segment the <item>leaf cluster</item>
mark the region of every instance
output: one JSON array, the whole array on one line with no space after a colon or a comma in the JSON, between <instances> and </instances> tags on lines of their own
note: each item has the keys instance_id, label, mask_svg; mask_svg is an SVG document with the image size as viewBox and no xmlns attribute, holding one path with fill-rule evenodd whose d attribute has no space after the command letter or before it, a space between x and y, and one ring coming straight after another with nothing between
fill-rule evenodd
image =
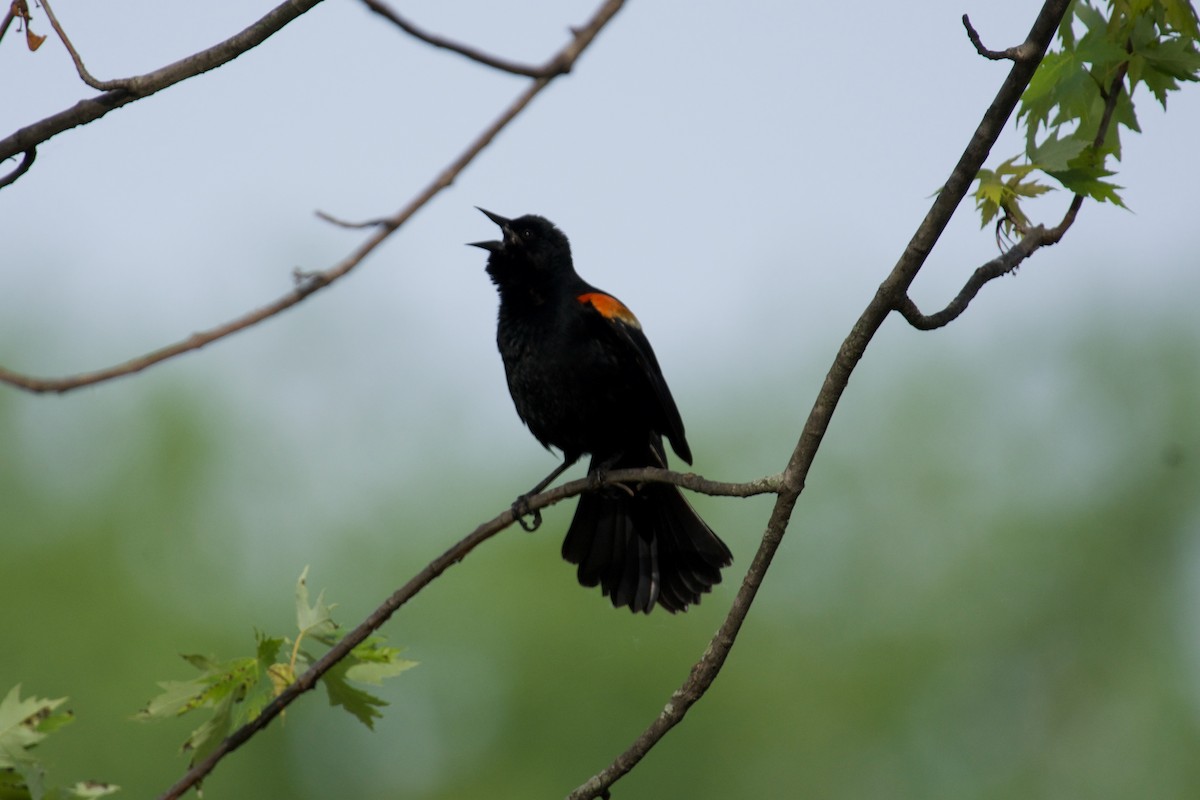
<instances>
[{"instance_id":1,"label":"leaf cluster","mask_svg":"<svg viewBox=\"0 0 1200 800\"><path fill-rule=\"evenodd\" d=\"M1179 81L1200 81L1197 14L1189 0L1109 0L1105 11L1088 0L1078 0L1058 29L1059 48L1046 55L1021 98L1016 122L1025 129L1025 152L1004 162L996 170L982 169L977 176L978 185L974 194L983 226L995 220L1006 234L1026 231L1030 222L1020 206L1023 199L1035 197L1055 188L1038 180L1038 172L1078 196L1125 207L1108 160L1121 158L1120 128L1140 132L1133 99L1137 88L1143 84L1165 110L1168 93L1180 89Z\"/></svg>"},{"instance_id":2,"label":"leaf cluster","mask_svg":"<svg viewBox=\"0 0 1200 800\"><path fill-rule=\"evenodd\" d=\"M321 656L308 649L315 644L327 650L343 636L322 593L310 604L306 566L297 583L295 595L297 632L294 638L272 636L255 631L256 646L254 655L222 661L206 656L191 654L181 656L201 673L189 680L160 682L161 691L135 717L146 721L173 718L204 708L211 712L206 720L191 732L180 749L190 754L193 764L207 756L232 730L254 720L270 702ZM343 708L371 729L386 701L361 688L360 684L380 685L382 681L415 666L416 662L400 658L400 648L387 646L385 638L377 635L367 639L321 678L331 705Z\"/></svg>"},{"instance_id":3,"label":"leaf cluster","mask_svg":"<svg viewBox=\"0 0 1200 800\"><path fill-rule=\"evenodd\" d=\"M91 781L77 783L72 787L45 787L45 768L31 751L51 734L73 721L74 717L69 710L59 710L67 698L50 699L34 697L20 698L20 685L12 688L0 703L0 800L78 800L102 797L117 791L119 786Z\"/></svg>"}]
</instances>

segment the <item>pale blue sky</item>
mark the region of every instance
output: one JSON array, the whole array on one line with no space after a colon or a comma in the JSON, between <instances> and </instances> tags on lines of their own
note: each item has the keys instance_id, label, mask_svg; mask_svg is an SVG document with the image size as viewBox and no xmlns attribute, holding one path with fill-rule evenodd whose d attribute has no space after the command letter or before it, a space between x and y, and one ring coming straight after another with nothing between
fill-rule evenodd
<instances>
[{"instance_id":1,"label":"pale blue sky","mask_svg":"<svg viewBox=\"0 0 1200 800\"><path fill-rule=\"evenodd\" d=\"M549 464L512 412L494 342L495 296L483 272L484 254L462 244L492 235L476 204L510 216L533 211L553 219L571 236L580 273L623 299L640 315L695 438L699 419L747 413L771 387L788 386L787 420L801 419L838 344L902 249L1007 70L975 55L958 18L967 11L989 47L1017 44L1037 12L1037 1L854 5L771 2L683 4L632 0L570 75L554 84L462 177L346 279L278 319L138 376L61 399L18 396L42 452L69 452L72 427L169 384L212 391L245 429L265 432L314 484L352 492L385 486L435 460L465 464L439 425L452 419L463 446ZM0 355L10 368L49 376L109 365L230 319L287 291L293 268L324 269L344 257L363 237L315 219L314 209L356 220L394 213L508 103L526 83L417 43L350 0L330 0L239 60L44 143L34 170L0 194ZM1199 169L1200 93L1187 86L1164 117L1147 95L1137 98L1144 135L1128 135L1118 181L1133 212L1089 204L1065 241L986 289L967 314L946 331L919 335L890 320L864 365L882 386L912 358L964 352L996 340L1048 341L1083 318L1111 315L1130 325L1167 315L1196 324L1198 230L1191 195ZM95 74L102 78L146 71L226 37L273 6L260 2L58 4L56 11ZM419 25L515 59L540 62L564 42L564 29L589 17L593 2L405 3L402 10ZM88 96L57 40L30 55L12 33L0 47L0 73L10 77L0 115L5 133ZM917 302L930 311L996 251L992 236L964 205L915 286ZM1059 191L1038 206L1052 222L1069 200ZM1010 129L991 164L1017 152L1019 137Z\"/></svg>"}]
</instances>

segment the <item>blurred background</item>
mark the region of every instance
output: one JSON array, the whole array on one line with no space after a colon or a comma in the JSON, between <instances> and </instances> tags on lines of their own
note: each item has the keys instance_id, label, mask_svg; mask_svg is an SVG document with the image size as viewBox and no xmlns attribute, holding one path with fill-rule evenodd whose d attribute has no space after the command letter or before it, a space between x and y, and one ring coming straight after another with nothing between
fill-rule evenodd
<instances>
[{"instance_id":1,"label":"blurred background","mask_svg":"<svg viewBox=\"0 0 1200 800\"><path fill-rule=\"evenodd\" d=\"M69 698L78 721L39 750L56 784L91 778L120 783L129 798L158 794L186 768L176 749L199 719L146 725L129 720L164 681L193 675L177 654L250 655L255 631L291 633L293 584L305 564L343 623L354 624L447 545L502 509L555 465L515 417L494 346L495 299L481 252L462 245L493 234L474 204L508 215L544 213L571 236L580 273L630 304L651 336L686 422L699 473L744 481L782 468L838 345L908 240L1007 70L976 56L960 25L966 11L990 48L1019 43L1040 7L1037 2L883 3L840 5L632 3L618 15L570 76L554 84L460 179L345 280L268 323L130 378L54 397L0 388L0 690ZM1136 97L1142 135L1126 134L1118 181L1131 211L1089 204L1065 240L986 289L959 322L927 334L890 319L855 373L755 608L715 688L614 792L621 798L725 797L1106 798L1200 794L1200 275L1194 210L1200 94L1186 86L1164 115L1147 94ZM33 170L0 193L0 364L37 375L69 374L122 361L234 317L289 290L293 268L326 269L364 238L315 219L316 208L352 220L394 213L506 106L525 84L417 43L349 0L331 0L238 60L43 144ZM205 785L208 797L494 798L562 796L621 752L664 705L719 624L761 535L771 501L696 497L695 504L736 553L725 585L688 615L633 617L579 586L557 551L574 503L552 508L538 534L505 531L420 595L383 629L419 665L381 690L391 704L373 734L314 693L222 765ZM92 72L102 79L145 72L221 40L265 13L272 2L61 2L54 8ZM595 7L572 2L398 4L416 24L512 58L541 63ZM90 96L37 7L33 30L52 37L33 55L12 30L0 45L3 135ZM924 311L938 309L997 247L968 204L959 212L913 290ZM1055 223L1070 199L1057 191L1031 209ZM1011 127L990 164L1021 150Z\"/></svg>"}]
</instances>

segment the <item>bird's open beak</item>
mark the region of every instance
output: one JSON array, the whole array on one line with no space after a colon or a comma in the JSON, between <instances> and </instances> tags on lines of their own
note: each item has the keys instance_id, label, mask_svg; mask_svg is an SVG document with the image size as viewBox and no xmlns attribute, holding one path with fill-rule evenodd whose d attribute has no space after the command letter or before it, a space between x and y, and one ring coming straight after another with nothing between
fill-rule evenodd
<instances>
[{"instance_id":1,"label":"bird's open beak","mask_svg":"<svg viewBox=\"0 0 1200 800\"><path fill-rule=\"evenodd\" d=\"M501 228L504 233L506 238L511 235L510 220L499 215L482 208L476 207L480 211ZM478 247L493 252L503 249L504 245L502 241L490 240L492 241L484 241L468 243L469 246Z\"/></svg>"}]
</instances>

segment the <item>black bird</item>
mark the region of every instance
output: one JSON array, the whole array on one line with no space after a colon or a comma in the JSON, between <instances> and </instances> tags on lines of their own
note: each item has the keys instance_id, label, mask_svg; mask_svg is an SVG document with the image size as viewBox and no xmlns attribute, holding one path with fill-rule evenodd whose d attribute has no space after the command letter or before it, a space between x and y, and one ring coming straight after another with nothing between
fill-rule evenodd
<instances>
[{"instance_id":1,"label":"black bird","mask_svg":"<svg viewBox=\"0 0 1200 800\"><path fill-rule=\"evenodd\" d=\"M516 412L543 446L561 449L565 463L539 486L539 490L584 454L591 454L590 477L614 468L667 467L663 436L686 463L693 461L681 419L650 344L632 312L616 298L585 282L575 271L567 237L547 219L533 214L510 220L480 208L502 231L502 240L471 243L490 252L486 269L500 296L497 338ZM684 611L721 580L721 569L733 562L729 549L697 514L677 488L669 484L619 484L582 494L562 548L563 558L578 565L578 582L587 587L599 585L615 606L647 613L657 604L670 612Z\"/></svg>"}]
</instances>

